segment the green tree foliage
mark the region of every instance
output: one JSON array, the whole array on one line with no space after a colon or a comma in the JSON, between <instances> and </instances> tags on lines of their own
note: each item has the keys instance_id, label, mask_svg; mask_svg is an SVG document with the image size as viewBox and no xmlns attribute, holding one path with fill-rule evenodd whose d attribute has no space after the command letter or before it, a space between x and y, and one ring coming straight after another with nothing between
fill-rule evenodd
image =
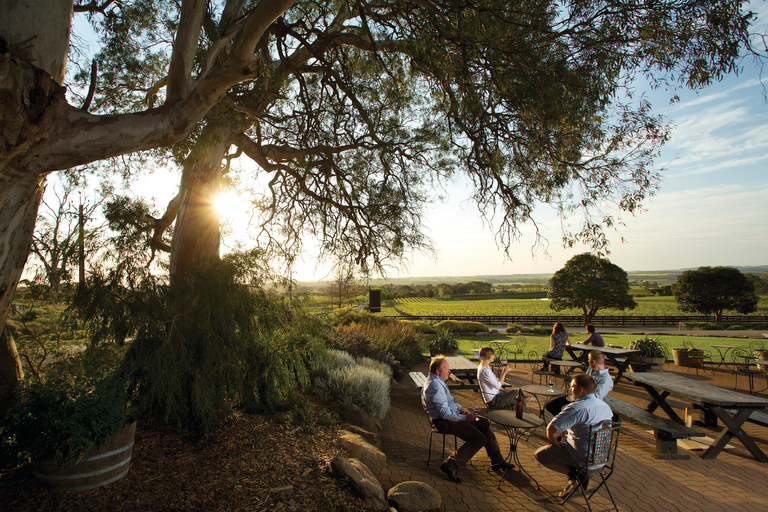
<instances>
[{"instance_id":1,"label":"green tree foliage","mask_svg":"<svg viewBox=\"0 0 768 512\"><path fill-rule=\"evenodd\" d=\"M203 435L215 429L235 410L254 412L272 411L282 406L290 391L309 384L308 366L325 344L322 326L314 319L260 288L250 288L247 259L235 255L196 270L189 281L179 280L169 285L146 274L137 273L124 276L113 275L91 281L79 291L75 307L86 317L95 342L111 335L133 337L122 372L129 381L134 405L138 412L152 415Z\"/></svg>"},{"instance_id":2,"label":"green tree foliage","mask_svg":"<svg viewBox=\"0 0 768 512\"><path fill-rule=\"evenodd\" d=\"M549 281L549 291L550 307L556 311L574 307L582 309L585 325L590 322L599 309L603 308L632 309L637 305L629 293L629 285L627 273L622 269L608 260L589 253L584 253L572 257L563 268L557 271Z\"/></svg>"},{"instance_id":3,"label":"green tree foliage","mask_svg":"<svg viewBox=\"0 0 768 512\"><path fill-rule=\"evenodd\" d=\"M736 268L728 267L701 267L696 270L686 270L677 279L674 289L674 295L680 309L687 312L696 312L707 315L714 314L716 322L720 322L724 310L731 310L746 314L756 311L758 300L753 283Z\"/></svg>"}]
</instances>

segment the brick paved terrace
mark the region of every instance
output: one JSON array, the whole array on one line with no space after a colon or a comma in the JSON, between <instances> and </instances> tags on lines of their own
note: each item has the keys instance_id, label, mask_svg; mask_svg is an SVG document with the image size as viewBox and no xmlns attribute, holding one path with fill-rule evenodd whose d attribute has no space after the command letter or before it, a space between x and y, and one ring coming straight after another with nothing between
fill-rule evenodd
<instances>
[{"instance_id":1,"label":"brick paved terrace","mask_svg":"<svg viewBox=\"0 0 768 512\"><path fill-rule=\"evenodd\" d=\"M383 422L382 447L388 458L387 467L379 478L386 490L403 481L420 480L436 488L442 496L444 510L462 512L481 511L562 510L557 495L565 485L565 477L540 466L533 457L534 450L545 443L544 426L522 438L518 446L520 462L539 484L540 490L522 473L510 470L498 489L499 475L487 471L489 460L483 449L473 458L473 466L459 469L465 483L455 485L439 470L442 436L434 436L431 464L426 465L430 429L421 405L419 390L407 376L392 389L392 408ZM737 438L732 439L729 446L714 460L701 459L702 450L688 450L681 447L679 452L692 455L689 460L663 460L655 458L655 442L652 431L624 420L618 447L616 469L609 483L621 511L752 511L768 509L768 465L756 461ZM709 367L697 374L695 369L678 367L668 362L664 371L673 372L729 389L734 389L735 375L724 367L712 372ZM642 389L623 378L612 391L613 396L644 409L651 397ZM764 452L768 453L768 427L746 422L743 428ZM531 370L528 364L518 362L517 368L508 374L507 381L514 386L531 384ZM454 393L460 405L469 406L480 397L473 390L460 390ZM611 506L607 494L602 490L592 498L593 510L603 510ZM493 427L504 455L508 450L509 443L504 429ZM566 510L587 510L583 498L574 496L566 506ZM690 406L670 396L668 403L684 418L684 408ZM722 429L696 426L714 439ZM738 391L747 392L747 380L742 374L738 379ZM754 387L761 389L766 386L765 377L758 376ZM446 446L446 457L453 449L453 438L448 436ZM428 373L427 361L412 370ZM530 402L529 407L537 409L537 402Z\"/></svg>"}]
</instances>

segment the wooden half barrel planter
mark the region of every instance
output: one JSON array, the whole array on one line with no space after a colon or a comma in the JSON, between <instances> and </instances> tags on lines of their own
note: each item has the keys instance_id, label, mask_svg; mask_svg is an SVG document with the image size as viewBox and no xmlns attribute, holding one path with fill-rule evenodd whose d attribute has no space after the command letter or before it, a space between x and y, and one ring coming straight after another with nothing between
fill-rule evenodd
<instances>
[{"instance_id":1,"label":"wooden half barrel planter","mask_svg":"<svg viewBox=\"0 0 768 512\"><path fill-rule=\"evenodd\" d=\"M134 422L108 439L101 445L90 450L77 464L62 468L54 461L45 461L33 464L33 473L37 480L44 485L53 489L71 491L83 491L99 487L117 481L128 473L135 438L136 422Z\"/></svg>"}]
</instances>

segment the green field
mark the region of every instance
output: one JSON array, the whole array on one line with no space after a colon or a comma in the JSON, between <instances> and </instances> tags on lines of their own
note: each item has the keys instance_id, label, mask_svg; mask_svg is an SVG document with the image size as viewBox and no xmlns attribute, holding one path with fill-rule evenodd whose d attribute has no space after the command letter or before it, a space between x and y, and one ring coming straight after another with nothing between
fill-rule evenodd
<instances>
[{"instance_id":1,"label":"green field","mask_svg":"<svg viewBox=\"0 0 768 512\"><path fill-rule=\"evenodd\" d=\"M654 336L669 348L669 359L672 359L672 349L682 347L684 341L691 343L695 348L710 352L714 361L720 361L716 350L709 346L713 344L724 344L733 345L742 349L749 349L751 343L756 340L744 338L728 338L701 336L673 335ZM457 336L456 338L459 343L460 356L472 357L472 349L486 346L496 340L508 340L515 339L519 335L509 336ZM524 334L519 336L525 337L527 343L525 348L526 358L530 350L536 351L539 356L548 350L550 342L549 336L541 336ZM606 344L628 347L633 340L644 336L621 334L606 334L602 336ZM571 332L571 343L582 342L587 337L585 333L579 332Z\"/></svg>"},{"instance_id":2,"label":"green field","mask_svg":"<svg viewBox=\"0 0 768 512\"><path fill-rule=\"evenodd\" d=\"M549 302L545 300L518 299L466 300L461 301L455 300L417 298L419 299L398 299L394 301L396 307L407 314L419 316L447 316L451 315L462 316L509 316L513 315L530 316L562 315L566 316L583 314L580 309L573 308L557 312L549 308ZM691 314L680 311L677 307L674 297L635 297L638 306L634 310L603 309L598 311L598 315L619 316L674 316ZM768 299L762 297L755 315L768 315ZM727 312L724 314L739 314L735 312Z\"/></svg>"}]
</instances>

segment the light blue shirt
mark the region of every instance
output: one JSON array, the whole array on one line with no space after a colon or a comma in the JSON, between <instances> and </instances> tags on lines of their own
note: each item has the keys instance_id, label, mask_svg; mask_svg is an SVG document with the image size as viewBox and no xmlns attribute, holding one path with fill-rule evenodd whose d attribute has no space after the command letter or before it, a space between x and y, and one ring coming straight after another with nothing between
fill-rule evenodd
<instances>
[{"instance_id":1,"label":"light blue shirt","mask_svg":"<svg viewBox=\"0 0 768 512\"><path fill-rule=\"evenodd\" d=\"M456 403L443 379L437 375L430 373L424 386L422 392L422 402L423 406L432 420L440 418L451 421L466 421L466 415L460 412L461 406Z\"/></svg>"},{"instance_id":2,"label":"light blue shirt","mask_svg":"<svg viewBox=\"0 0 768 512\"><path fill-rule=\"evenodd\" d=\"M613 415L612 410L603 400L597 398L593 392L580 398L566 405L558 415L552 420L551 425L559 432L567 432L567 441L565 445L576 461L583 463L587 456L590 428L606 420L611 420Z\"/></svg>"},{"instance_id":3,"label":"light blue shirt","mask_svg":"<svg viewBox=\"0 0 768 512\"><path fill-rule=\"evenodd\" d=\"M596 389L594 393L596 397L602 400L613 388L614 384L608 369L604 369L593 372L591 367L586 370L585 374L591 375L596 384Z\"/></svg>"}]
</instances>

